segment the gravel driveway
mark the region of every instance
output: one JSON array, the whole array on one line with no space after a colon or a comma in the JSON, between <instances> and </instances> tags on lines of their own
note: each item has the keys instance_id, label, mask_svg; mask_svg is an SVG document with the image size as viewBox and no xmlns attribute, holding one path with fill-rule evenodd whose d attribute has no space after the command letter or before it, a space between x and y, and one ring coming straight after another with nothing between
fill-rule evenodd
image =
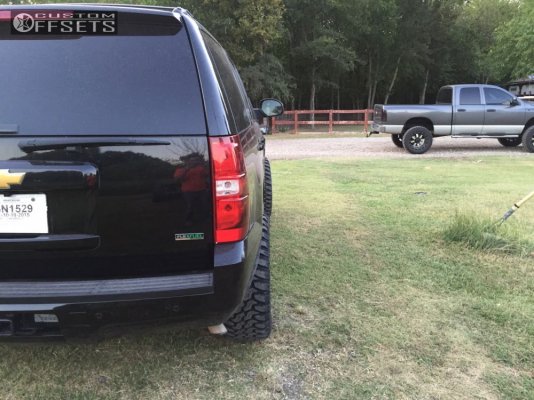
<instances>
[{"instance_id":1,"label":"gravel driveway","mask_svg":"<svg viewBox=\"0 0 534 400\"><path fill-rule=\"evenodd\" d=\"M522 147L512 148L506 148L502 146L494 139L453 139L449 137L443 137L435 140L431 149L423 155L412 155L394 145L389 137L374 137L364 138L360 137L302 138L279 139L275 137L268 137L267 154L270 159L295 159L327 157L336 157L359 158L363 157L380 158L418 158L433 157L456 158L495 155L515 157L529 157L533 154L524 152Z\"/></svg>"}]
</instances>

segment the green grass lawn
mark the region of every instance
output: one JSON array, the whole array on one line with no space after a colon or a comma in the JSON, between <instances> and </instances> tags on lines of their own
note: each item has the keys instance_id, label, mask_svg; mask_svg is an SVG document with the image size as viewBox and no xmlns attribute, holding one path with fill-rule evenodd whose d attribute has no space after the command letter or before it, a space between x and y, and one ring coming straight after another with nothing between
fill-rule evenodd
<instances>
[{"instance_id":1,"label":"green grass lawn","mask_svg":"<svg viewBox=\"0 0 534 400\"><path fill-rule=\"evenodd\" d=\"M275 328L271 339L261 344L236 344L198 330L160 330L90 345L0 345L1 399L442 399L534 399L534 257L467 248L462 242L445 242L444 230L458 212L499 218L515 201L534 188L534 158L497 158L454 160L437 159L320 161L277 161L272 163L275 192L272 226L272 263ZM523 240L534 242L534 202L517 212L510 222Z\"/></svg>"}]
</instances>

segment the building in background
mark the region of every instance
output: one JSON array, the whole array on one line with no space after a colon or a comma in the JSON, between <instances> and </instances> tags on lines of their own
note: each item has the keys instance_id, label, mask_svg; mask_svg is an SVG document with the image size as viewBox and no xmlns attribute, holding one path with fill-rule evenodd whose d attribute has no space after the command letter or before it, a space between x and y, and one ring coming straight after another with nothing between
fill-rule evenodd
<instances>
[{"instance_id":1,"label":"building in background","mask_svg":"<svg viewBox=\"0 0 534 400\"><path fill-rule=\"evenodd\" d=\"M519 97L526 98L530 100L534 100L534 75L529 75L528 77L511 82L506 85L507 90Z\"/></svg>"}]
</instances>

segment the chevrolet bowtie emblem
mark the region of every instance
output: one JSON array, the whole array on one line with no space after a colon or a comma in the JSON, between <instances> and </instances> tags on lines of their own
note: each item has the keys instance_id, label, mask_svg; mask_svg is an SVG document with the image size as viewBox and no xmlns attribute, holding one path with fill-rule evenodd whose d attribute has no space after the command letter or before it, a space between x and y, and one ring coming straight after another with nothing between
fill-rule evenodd
<instances>
[{"instance_id":1,"label":"chevrolet bowtie emblem","mask_svg":"<svg viewBox=\"0 0 534 400\"><path fill-rule=\"evenodd\" d=\"M24 173L11 173L9 170L5 169L0 169L0 189L10 189L12 184L13 185L18 185L22 184L23 181L26 174Z\"/></svg>"}]
</instances>

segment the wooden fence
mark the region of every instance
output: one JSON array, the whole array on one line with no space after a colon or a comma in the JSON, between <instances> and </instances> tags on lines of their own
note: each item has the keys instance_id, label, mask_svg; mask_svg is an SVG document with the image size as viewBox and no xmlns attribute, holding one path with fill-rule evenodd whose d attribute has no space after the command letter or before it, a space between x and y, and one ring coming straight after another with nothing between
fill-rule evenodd
<instances>
[{"instance_id":1,"label":"wooden fence","mask_svg":"<svg viewBox=\"0 0 534 400\"><path fill-rule=\"evenodd\" d=\"M275 133L278 131L277 127L282 126L292 126L294 133L298 133L300 125L309 125L313 126L318 125L328 125L328 133L332 135L334 125L363 125L364 131L366 134L368 132L369 124L372 120L373 110L366 109L368 110L317 110L313 111L309 110L299 110L285 111L283 116L271 119L272 132ZM358 115L362 115L362 117L355 120L337 120L334 116L347 114ZM328 120L301 120L300 116L324 115L328 114ZM288 118L288 116L293 118Z\"/></svg>"}]
</instances>

